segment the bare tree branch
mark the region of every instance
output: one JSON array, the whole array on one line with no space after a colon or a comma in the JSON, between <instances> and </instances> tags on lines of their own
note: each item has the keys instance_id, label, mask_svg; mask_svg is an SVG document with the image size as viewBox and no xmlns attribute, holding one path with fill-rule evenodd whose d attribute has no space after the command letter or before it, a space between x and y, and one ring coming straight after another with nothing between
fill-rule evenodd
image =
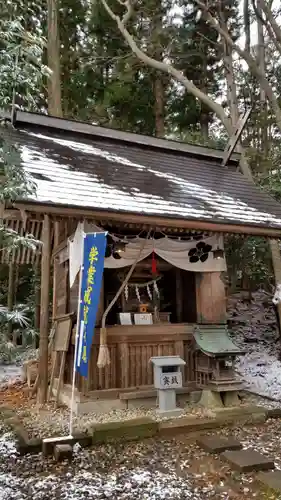
<instances>
[{"instance_id":1,"label":"bare tree branch","mask_svg":"<svg viewBox=\"0 0 281 500\"><path fill-rule=\"evenodd\" d=\"M218 116L230 136L232 134L233 130L231 123L222 106L214 101L197 87L178 70L173 66L165 62L157 60L149 56L142 50L138 46L133 37L128 30L125 25L131 15L132 10L129 5L129 0L126 3L126 12L122 19L112 11L107 2L107 0L100 0L109 15L116 23L121 33L134 54L146 65L170 75L182 84L188 92L205 104Z\"/></svg>"},{"instance_id":2,"label":"bare tree branch","mask_svg":"<svg viewBox=\"0 0 281 500\"><path fill-rule=\"evenodd\" d=\"M252 74L257 78L265 92L267 98L271 105L276 117L276 122L280 131L281 131L281 109L278 100L270 83L267 79L265 74L258 65L256 59L252 57L250 53L244 50L237 44L233 40L229 34L221 27L219 23L212 15L209 11L207 5L200 0L195 0L196 3L205 14L208 21L217 31L229 46L230 47L239 54L240 57L244 59L248 66Z\"/></svg>"},{"instance_id":3,"label":"bare tree branch","mask_svg":"<svg viewBox=\"0 0 281 500\"><path fill-rule=\"evenodd\" d=\"M257 3L256 5L255 0L251 0L252 6L258 22L262 23L265 27L267 31L269 37L276 49L280 54L281 56L281 44L276 37L273 29L271 24L270 23L268 18L264 19L260 11L264 12L262 6L262 0L259 1L260 8L258 8Z\"/></svg>"},{"instance_id":4,"label":"bare tree branch","mask_svg":"<svg viewBox=\"0 0 281 500\"><path fill-rule=\"evenodd\" d=\"M260 0L260 4L262 9L265 14L266 18L272 29L278 43L281 47L281 29L278 25L275 19L271 9L265 0Z\"/></svg>"}]
</instances>

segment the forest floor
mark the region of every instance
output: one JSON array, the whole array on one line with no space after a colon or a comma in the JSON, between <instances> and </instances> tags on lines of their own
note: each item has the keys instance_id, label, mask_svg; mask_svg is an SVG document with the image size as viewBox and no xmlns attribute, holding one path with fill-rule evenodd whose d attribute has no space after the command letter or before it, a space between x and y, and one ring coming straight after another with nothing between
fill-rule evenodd
<instances>
[{"instance_id":1,"label":"forest floor","mask_svg":"<svg viewBox=\"0 0 281 500\"><path fill-rule=\"evenodd\" d=\"M265 292L259 291L253 293L249 301L248 294L241 292L230 296L228 300L228 313L229 327L233 340L246 354L237 359L236 364L236 370L237 374L242 380L247 388L252 391L263 396L269 397L277 401L281 401L281 343L277 326L276 318L272 303L272 296Z\"/></svg>"},{"instance_id":2,"label":"forest floor","mask_svg":"<svg viewBox=\"0 0 281 500\"><path fill-rule=\"evenodd\" d=\"M100 446L92 449L76 449L72 463L64 462L58 464L52 459L43 459L42 455L21 457L17 455L13 436L0 427L0 500L7 500L79 500L93 499L128 500L164 500L251 499L281 500L281 494L266 492L257 482L255 474L242 474L235 472L215 455L210 455L198 447L194 439L181 436L171 439L150 439L142 442ZM281 430L281 421L271 420L262 426L231 429L224 429L221 433L237 437L245 448L252 448L273 459L277 468L281 468L281 452L280 448Z\"/></svg>"},{"instance_id":3,"label":"forest floor","mask_svg":"<svg viewBox=\"0 0 281 500\"><path fill-rule=\"evenodd\" d=\"M211 456L199 448L194 440L185 436L172 439L151 439L138 443L122 444L117 447L106 445L87 450L76 449L73 462L57 464L51 459L43 459L42 455L19 457L16 451L13 435L0 425L0 500L53 500L57 499L84 500L90 498L105 499L148 500L215 499L234 499L238 500L255 498L281 500L281 494L265 493L260 487L253 474L241 474L234 472L216 456ZM247 355L237 360L236 365L237 372L249 388L260 394L269 396L278 402L273 402L253 396L247 396L249 403L273 407L281 406L281 363L279 359L280 347L274 314L268 296L257 291L250 304L241 294L230 301L229 314L234 341L247 351ZM46 432L53 430L66 432L69 418L69 410L62 408L55 410L52 405L44 410L45 416L35 411L34 402L29 401L20 381L21 369L20 364L0 367L1 403L16 409L28 428L28 422L33 422L29 429L32 434L41 434L41 424L46 427ZM274 459L276 468L281 469L281 420L269 420L262 426L220 430L220 433L231 435L239 439L244 448L252 448ZM79 418L80 424L87 423L87 417ZM118 411L113 417L118 418Z\"/></svg>"}]
</instances>

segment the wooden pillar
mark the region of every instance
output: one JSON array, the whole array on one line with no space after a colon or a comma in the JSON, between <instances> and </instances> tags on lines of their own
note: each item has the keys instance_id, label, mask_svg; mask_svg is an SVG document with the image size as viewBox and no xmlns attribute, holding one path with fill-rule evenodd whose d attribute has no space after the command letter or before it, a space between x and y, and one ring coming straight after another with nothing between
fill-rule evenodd
<instances>
[{"instance_id":1,"label":"wooden pillar","mask_svg":"<svg viewBox=\"0 0 281 500\"><path fill-rule=\"evenodd\" d=\"M15 268L15 264L12 262L10 262L9 265L8 285L7 300L7 306L9 311L12 311L14 304L14 286ZM9 337L11 336L13 329L13 325L11 321L9 321L8 324L8 333Z\"/></svg>"},{"instance_id":2,"label":"wooden pillar","mask_svg":"<svg viewBox=\"0 0 281 500\"><path fill-rule=\"evenodd\" d=\"M96 318L96 325L100 325L105 308L104 307L104 278L103 276L101 286L99 303Z\"/></svg>"},{"instance_id":3,"label":"wooden pillar","mask_svg":"<svg viewBox=\"0 0 281 500\"><path fill-rule=\"evenodd\" d=\"M53 300L52 309L52 316L53 320L56 316L57 306L57 294L58 278L58 268L59 264L56 258L54 258L53 265L53 293L52 302ZM54 224L54 248L56 248L59 243L59 228L60 224L59 221L55 221Z\"/></svg>"},{"instance_id":4,"label":"wooden pillar","mask_svg":"<svg viewBox=\"0 0 281 500\"><path fill-rule=\"evenodd\" d=\"M177 268L176 269L176 310L177 322L180 323L182 322L183 300L183 296L182 281L181 269Z\"/></svg>"},{"instance_id":5,"label":"wooden pillar","mask_svg":"<svg viewBox=\"0 0 281 500\"><path fill-rule=\"evenodd\" d=\"M14 265L14 271L13 298L13 306L11 309L16 305L17 301L17 293L19 285L20 271L20 266L17 262ZM25 347L26 343L26 338L25 336L21 334L20 337L20 341L22 346ZM17 333L13 333L13 342L16 346L18 337L17 338Z\"/></svg>"},{"instance_id":6,"label":"wooden pillar","mask_svg":"<svg viewBox=\"0 0 281 500\"><path fill-rule=\"evenodd\" d=\"M40 288L41 290L40 283L40 275L41 267L39 258L36 258L35 264L34 275L34 295L35 303L34 322L34 326L36 330L39 330L40 326L40 299L41 293Z\"/></svg>"},{"instance_id":7,"label":"wooden pillar","mask_svg":"<svg viewBox=\"0 0 281 500\"><path fill-rule=\"evenodd\" d=\"M41 274L41 295L40 318L40 330L39 353L39 388L38 399L41 404L46 402L47 397L48 379L48 344L49 322L49 302L50 280L51 249L51 225L49 215L45 214L42 229L42 241Z\"/></svg>"},{"instance_id":8,"label":"wooden pillar","mask_svg":"<svg viewBox=\"0 0 281 500\"><path fill-rule=\"evenodd\" d=\"M207 273L196 273L196 292L197 314L197 322L203 324L211 324L226 323L226 295L225 286L221 278L221 272L209 272Z\"/></svg>"}]
</instances>

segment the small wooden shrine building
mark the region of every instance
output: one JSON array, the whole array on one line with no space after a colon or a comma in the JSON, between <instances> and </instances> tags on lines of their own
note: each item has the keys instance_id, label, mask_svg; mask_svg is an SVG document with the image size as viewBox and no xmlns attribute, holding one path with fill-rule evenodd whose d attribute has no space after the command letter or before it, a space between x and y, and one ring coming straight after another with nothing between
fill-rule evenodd
<instances>
[{"instance_id":1,"label":"small wooden shrine building","mask_svg":"<svg viewBox=\"0 0 281 500\"><path fill-rule=\"evenodd\" d=\"M21 227L23 232L32 232L34 227L40 227L40 237L43 242L41 272L41 335L46 338L53 320L63 315L72 314L73 330L67 355L64 377L64 395L70 387L74 352L75 316L78 298L78 278L70 284L68 240L73 238L80 223L86 231L108 230L104 277L93 342L88 379L76 377L77 400L111 397L124 399L126 393L141 394L151 390L153 382L149 360L152 356L178 354L186 361L183 377L185 391L208 384L220 365L212 362L201 365L193 340L200 344L201 353L216 356L220 350L220 343L225 346L226 304L225 272L227 271L222 237L227 233L263 236L276 239L281 235L281 206L249 181L238 170L239 156L234 154L226 167L222 165L223 151L107 129L88 124L17 111L13 128L7 129L7 138L20 147L23 167L37 185L36 195L16 203L12 209L6 211L6 218L11 227ZM142 244L143 249L130 281L106 317L107 337L111 363L103 369L96 367L100 340L99 330L104 312L118 290ZM224 388L227 380L221 370L220 376ZM226 350L230 356L233 345L230 341ZM48 305L52 294L52 312Z\"/></svg>"}]
</instances>

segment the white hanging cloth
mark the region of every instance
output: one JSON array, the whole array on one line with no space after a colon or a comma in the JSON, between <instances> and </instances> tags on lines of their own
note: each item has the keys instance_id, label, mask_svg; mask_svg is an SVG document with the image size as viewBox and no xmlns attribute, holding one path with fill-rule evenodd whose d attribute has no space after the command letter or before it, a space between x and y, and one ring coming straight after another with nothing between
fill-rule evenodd
<instances>
[{"instance_id":1,"label":"white hanging cloth","mask_svg":"<svg viewBox=\"0 0 281 500\"><path fill-rule=\"evenodd\" d=\"M225 258L215 259L213 252L218 248L223 250L223 237L220 235L214 235L200 240L187 240L189 241L170 239L167 237L153 240L148 240L145 245L138 261L145 259L154 251L160 257L174 266L187 271L202 272L219 272L226 271L226 263ZM116 259L112 256L105 259L105 268L121 268L132 265L136 258L143 239L138 237L129 241L121 255L121 259Z\"/></svg>"},{"instance_id":2,"label":"white hanging cloth","mask_svg":"<svg viewBox=\"0 0 281 500\"><path fill-rule=\"evenodd\" d=\"M75 281L77 275L80 269L82 262L83 254L82 256L83 248L83 238L85 233L103 232L103 230L94 224L85 222L79 222L76 229L73 239L69 238L68 241L69 267L69 280L70 288L72 287Z\"/></svg>"},{"instance_id":3,"label":"white hanging cloth","mask_svg":"<svg viewBox=\"0 0 281 500\"><path fill-rule=\"evenodd\" d=\"M83 246L82 244L83 240L84 228L84 224L79 222L74 236L73 240L68 239L69 263L69 279L70 287L72 287L75 281L75 279L80 269L81 264L82 260L82 250Z\"/></svg>"}]
</instances>

